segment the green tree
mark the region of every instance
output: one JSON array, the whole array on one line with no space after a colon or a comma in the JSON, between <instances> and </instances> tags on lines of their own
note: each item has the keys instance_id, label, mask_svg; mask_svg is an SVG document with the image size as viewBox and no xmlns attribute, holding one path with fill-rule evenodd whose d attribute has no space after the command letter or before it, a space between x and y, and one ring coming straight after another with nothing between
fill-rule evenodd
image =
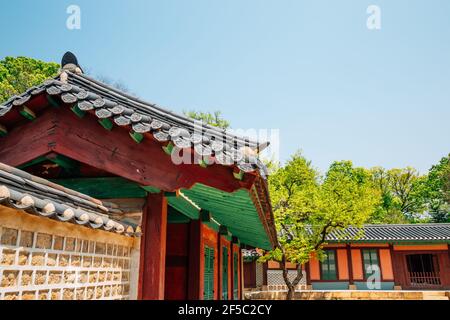
<instances>
[{"instance_id":1,"label":"green tree","mask_svg":"<svg viewBox=\"0 0 450 320\"><path fill-rule=\"evenodd\" d=\"M449 205L450 201L450 164L449 164L443 172L443 190L444 198L447 202ZM450 159L449 159L449 163L450 163ZM450 154L449 157L450 158Z\"/></svg>"},{"instance_id":2,"label":"green tree","mask_svg":"<svg viewBox=\"0 0 450 320\"><path fill-rule=\"evenodd\" d=\"M220 111L214 111L213 113L209 112L193 111L184 111L184 114L189 117L193 119L203 121L204 125L205 124L223 129L227 129L230 127L230 123L227 120L223 119Z\"/></svg>"},{"instance_id":3,"label":"green tree","mask_svg":"<svg viewBox=\"0 0 450 320\"><path fill-rule=\"evenodd\" d=\"M387 170L381 167L375 167L369 170L371 175L373 183L373 187L378 191L380 196L380 200L369 220L368 223L372 223L376 224L385 223L389 224L396 223L407 223L406 219L402 212L394 205L394 197L391 190L390 185L390 177Z\"/></svg>"},{"instance_id":4,"label":"green tree","mask_svg":"<svg viewBox=\"0 0 450 320\"><path fill-rule=\"evenodd\" d=\"M26 57L7 57L0 61L0 103L6 101L10 96L21 94L31 87L39 84L49 78L56 76L60 66L56 63L50 63Z\"/></svg>"},{"instance_id":5,"label":"green tree","mask_svg":"<svg viewBox=\"0 0 450 320\"><path fill-rule=\"evenodd\" d=\"M344 230L349 226L361 226L368 219L379 199L379 195L374 190L368 171L361 168L354 168L350 161L336 162L331 165L325 177L321 177L317 171L312 167L311 162L305 159L300 153L296 153L286 165L277 169L269 178L269 187L273 205L275 221L278 237L276 248L265 255L260 261L274 260L280 262L284 280L288 288L287 299L292 299L296 287L302 278L302 266L309 261L312 256L324 259L323 246L326 242L326 236L336 230ZM288 276L287 263L289 262L297 264L296 278L291 281Z\"/></svg>"},{"instance_id":6,"label":"green tree","mask_svg":"<svg viewBox=\"0 0 450 320\"><path fill-rule=\"evenodd\" d=\"M431 167L422 185L422 190L426 203L428 211L431 216L432 222L440 223L449 221L450 217L450 154L447 156L442 158L439 163Z\"/></svg>"},{"instance_id":7,"label":"green tree","mask_svg":"<svg viewBox=\"0 0 450 320\"><path fill-rule=\"evenodd\" d=\"M399 169L393 169L387 170L380 167L370 169L373 184L380 194L380 202L369 221L371 223L399 223L416 222L421 220L426 207L424 199L423 184L426 178L420 175L415 169L410 167Z\"/></svg>"}]
</instances>

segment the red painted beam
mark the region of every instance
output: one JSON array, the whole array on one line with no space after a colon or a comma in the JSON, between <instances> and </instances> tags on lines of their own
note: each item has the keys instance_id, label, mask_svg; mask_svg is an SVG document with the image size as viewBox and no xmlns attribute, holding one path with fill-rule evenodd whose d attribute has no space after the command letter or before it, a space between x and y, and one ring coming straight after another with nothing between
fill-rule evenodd
<instances>
[{"instance_id":1,"label":"red painted beam","mask_svg":"<svg viewBox=\"0 0 450 320\"><path fill-rule=\"evenodd\" d=\"M143 234L141 241L140 272L139 281L138 298L145 300L164 300L164 295L165 273L166 251L167 229L167 201L162 192L158 194L148 194L147 203L144 209L142 220Z\"/></svg>"},{"instance_id":2,"label":"red painted beam","mask_svg":"<svg viewBox=\"0 0 450 320\"><path fill-rule=\"evenodd\" d=\"M146 139L139 144L134 143L129 136L126 128L114 127L112 131L108 131L99 125L95 116L89 115L80 120L66 105L59 108L49 108L39 117L35 121L25 123L13 129L6 137L0 138L0 162L15 166L25 163L51 151L61 154L104 171L120 176L143 185L153 186L166 191L174 191L181 188L189 188L198 182L228 192L232 192L241 188L250 189L255 179L255 175L245 175L244 182L234 179L231 167L224 166L217 164L204 168L194 164L185 164L177 165L172 162L171 157L164 153L159 143L146 134Z\"/></svg>"},{"instance_id":3,"label":"red painted beam","mask_svg":"<svg viewBox=\"0 0 450 320\"><path fill-rule=\"evenodd\" d=\"M44 117L39 117L35 120L31 122L27 121L23 124L10 130L7 136L0 138L0 162L16 167L26 163L50 152L54 150L56 145L56 126L57 120L55 114L50 113Z\"/></svg>"},{"instance_id":4,"label":"red painted beam","mask_svg":"<svg viewBox=\"0 0 450 320\"><path fill-rule=\"evenodd\" d=\"M180 188L189 188L198 182L226 191L231 192L243 187L249 189L253 183L255 177L250 174L246 181L237 181L232 174L232 168L216 164L206 168L193 164L186 164L176 165L172 162L171 157L164 153L160 143L148 138L138 144L133 142L124 128L115 127L112 131L108 131L101 127L94 116L88 116L79 120L74 114L66 110L58 111L60 122L58 126L58 134L56 151L82 162L87 163L144 185L150 185L166 191L174 191ZM83 150L82 154L79 150Z\"/></svg>"}]
</instances>

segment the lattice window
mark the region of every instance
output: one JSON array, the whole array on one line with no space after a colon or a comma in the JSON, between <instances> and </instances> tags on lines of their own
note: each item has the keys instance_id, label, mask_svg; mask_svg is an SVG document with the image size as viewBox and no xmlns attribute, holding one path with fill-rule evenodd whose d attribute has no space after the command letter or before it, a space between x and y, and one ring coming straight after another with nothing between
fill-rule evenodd
<instances>
[{"instance_id":1,"label":"lattice window","mask_svg":"<svg viewBox=\"0 0 450 320\"><path fill-rule=\"evenodd\" d=\"M256 286L259 287L263 285L264 279L264 275L263 264L261 263L256 262Z\"/></svg>"},{"instance_id":2,"label":"lattice window","mask_svg":"<svg viewBox=\"0 0 450 320\"><path fill-rule=\"evenodd\" d=\"M286 290L287 288L283 277L282 270L267 270L267 281L268 289L271 290ZM298 290L304 289L306 285L306 274L304 270L303 271L303 276L300 282L296 288ZM297 274L297 270L288 270L288 278L292 281L294 280Z\"/></svg>"},{"instance_id":3,"label":"lattice window","mask_svg":"<svg viewBox=\"0 0 450 320\"><path fill-rule=\"evenodd\" d=\"M104 242L100 242L67 236L60 236L43 233L0 227L0 300L13 300L17 299L30 300L34 299L47 300L96 300L129 299L130 287L131 247Z\"/></svg>"},{"instance_id":4,"label":"lattice window","mask_svg":"<svg viewBox=\"0 0 450 320\"><path fill-rule=\"evenodd\" d=\"M321 276L322 280L337 280L336 256L335 250L325 250L325 256L324 260L320 262L321 270L322 274Z\"/></svg>"}]
</instances>

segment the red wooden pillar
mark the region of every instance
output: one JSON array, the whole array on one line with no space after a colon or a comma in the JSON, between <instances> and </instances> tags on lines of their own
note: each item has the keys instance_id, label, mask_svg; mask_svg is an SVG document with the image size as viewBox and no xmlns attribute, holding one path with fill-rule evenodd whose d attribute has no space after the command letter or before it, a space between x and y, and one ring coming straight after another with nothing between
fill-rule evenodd
<instances>
[{"instance_id":1,"label":"red wooden pillar","mask_svg":"<svg viewBox=\"0 0 450 320\"><path fill-rule=\"evenodd\" d=\"M192 220L190 223L189 238L188 277L188 300L197 300L201 299L200 277L201 271L201 257L202 259L201 250L201 236L202 238L201 229L201 220Z\"/></svg>"},{"instance_id":2,"label":"red wooden pillar","mask_svg":"<svg viewBox=\"0 0 450 320\"><path fill-rule=\"evenodd\" d=\"M305 265L306 278L306 282L307 286L310 286L311 285L310 268L310 264L308 261Z\"/></svg>"},{"instance_id":3,"label":"red wooden pillar","mask_svg":"<svg viewBox=\"0 0 450 320\"><path fill-rule=\"evenodd\" d=\"M158 194L149 194L147 198L147 202L143 212L142 223L143 235L141 241L140 269L139 288L139 299L150 300L164 300L164 294L165 272L166 250L167 220L167 201L162 192Z\"/></svg>"},{"instance_id":4,"label":"red wooden pillar","mask_svg":"<svg viewBox=\"0 0 450 320\"><path fill-rule=\"evenodd\" d=\"M440 270L441 284L443 288L443 289L448 290L450 287L450 257L448 249L447 251L438 253L438 258Z\"/></svg>"},{"instance_id":5,"label":"red wooden pillar","mask_svg":"<svg viewBox=\"0 0 450 320\"><path fill-rule=\"evenodd\" d=\"M242 282L243 276L242 278L243 268L241 252L241 249L239 244L233 244L233 274L233 293L235 289L239 290L238 291L237 300L242 300ZM234 287L235 280L234 279L235 274L234 273L234 254L238 255L237 256L237 263L236 267L237 269L237 288L235 288Z\"/></svg>"},{"instance_id":6,"label":"red wooden pillar","mask_svg":"<svg viewBox=\"0 0 450 320\"><path fill-rule=\"evenodd\" d=\"M349 244L346 245L347 255L348 264L349 274L349 285L353 285L354 283L353 270L353 266L351 252L351 248Z\"/></svg>"},{"instance_id":7,"label":"red wooden pillar","mask_svg":"<svg viewBox=\"0 0 450 320\"><path fill-rule=\"evenodd\" d=\"M239 295L239 299L242 300L243 300L244 296L244 290L245 276L244 265L244 261L242 251L242 249L239 245L239 255L240 273L240 281L239 290L240 288Z\"/></svg>"},{"instance_id":8,"label":"red wooden pillar","mask_svg":"<svg viewBox=\"0 0 450 320\"><path fill-rule=\"evenodd\" d=\"M268 262L264 262L263 265L263 286L267 286L268 284L268 278L267 280L268 273L267 275L268 271Z\"/></svg>"},{"instance_id":9,"label":"red wooden pillar","mask_svg":"<svg viewBox=\"0 0 450 320\"><path fill-rule=\"evenodd\" d=\"M233 240L231 245L232 251L231 263L232 287L232 300L234 300L235 299L234 295L234 291L237 290L237 295L236 299L238 300L239 300L239 261L238 251L239 251L236 244L235 244ZM235 253L237 256L236 266L235 264ZM235 275L235 267L237 270L237 275ZM235 287L235 281L237 280L237 284ZM235 279L236 276L236 280Z\"/></svg>"}]
</instances>

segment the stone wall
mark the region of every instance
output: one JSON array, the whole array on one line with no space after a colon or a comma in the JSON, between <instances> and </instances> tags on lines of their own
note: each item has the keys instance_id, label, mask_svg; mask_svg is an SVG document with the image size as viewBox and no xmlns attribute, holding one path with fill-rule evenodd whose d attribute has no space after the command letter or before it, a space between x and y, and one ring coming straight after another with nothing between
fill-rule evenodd
<instances>
[{"instance_id":1,"label":"stone wall","mask_svg":"<svg viewBox=\"0 0 450 320\"><path fill-rule=\"evenodd\" d=\"M135 298L135 294L130 288L135 288L137 279L132 268L139 263L131 261L135 249L135 239L68 223L58 222L0 206L0 300L31 300L35 299L46 300L67 300L124 299Z\"/></svg>"},{"instance_id":2,"label":"stone wall","mask_svg":"<svg viewBox=\"0 0 450 320\"><path fill-rule=\"evenodd\" d=\"M286 290L287 288L283 277L282 270L276 270L270 269L268 270L267 271L267 289L270 290ZM307 272L303 271L303 276L300 282L296 288L299 290L307 288L306 287L306 273ZM288 270L288 278L292 281L294 280L297 274L297 270Z\"/></svg>"}]
</instances>

